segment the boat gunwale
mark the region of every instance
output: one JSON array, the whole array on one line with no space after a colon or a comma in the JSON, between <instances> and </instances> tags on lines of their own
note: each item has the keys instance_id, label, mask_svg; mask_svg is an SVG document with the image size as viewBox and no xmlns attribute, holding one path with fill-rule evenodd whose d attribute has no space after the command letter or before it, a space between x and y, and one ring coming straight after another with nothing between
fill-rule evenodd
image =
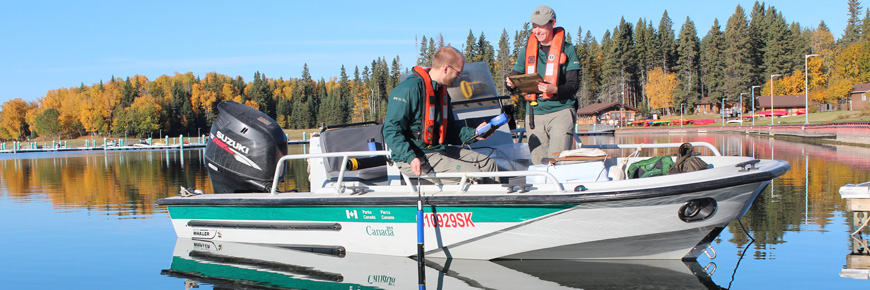
<instances>
[{"instance_id":1,"label":"boat gunwale","mask_svg":"<svg viewBox=\"0 0 870 290\"><path fill-rule=\"evenodd\" d=\"M548 194L481 194L477 195L453 194L443 194L423 195L423 202L429 205L448 205L465 206L488 205L539 205L574 204L664 197L732 187L771 180L784 174L790 169L790 163L780 160L768 160L772 162L765 171L760 169L747 173L718 179L700 179L694 182L629 190L616 189L599 192L575 192ZM409 194L405 196L388 196L344 195L329 197L293 197L256 193L258 196L241 198L237 197L217 198L211 195L205 198L175 196L157 200L158 205L173 206L347 206L351 205L364 206L411 206L416 204L417 196Z\"/></svg>"}]
</instances>

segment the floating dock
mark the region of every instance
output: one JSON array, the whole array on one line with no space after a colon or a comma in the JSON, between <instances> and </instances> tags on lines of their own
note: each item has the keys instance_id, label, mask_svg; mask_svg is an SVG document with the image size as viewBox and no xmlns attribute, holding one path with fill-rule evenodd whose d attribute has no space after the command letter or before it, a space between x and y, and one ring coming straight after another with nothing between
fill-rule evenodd
<instances>
[{"instance_id":1,"label":"floating dock","mask_svg":"<svg viewBox=\"0 0 870 290\"><path fill-rule=\"evenodd\" d=\"M848 210L853 212L853 225L856 229L850 236L852 243L852 252L846 256L846 267L840 271L840 276L849 278L866 280L870 279L870 248L868 248L868 239L862 236L862 232L870 222L870 182L858 184L850 184L840 187L839 192L842 198L846 199L846 206Z\"/></svg>"}]
</instances>

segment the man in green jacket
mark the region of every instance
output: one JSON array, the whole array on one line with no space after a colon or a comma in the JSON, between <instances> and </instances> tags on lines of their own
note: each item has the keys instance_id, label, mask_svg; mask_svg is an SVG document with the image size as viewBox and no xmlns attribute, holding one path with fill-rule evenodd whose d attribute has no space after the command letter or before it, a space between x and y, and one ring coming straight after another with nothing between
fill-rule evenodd
<instances>
[{"instance_id":1,"label":"man in green jacket","mask_svg":"<svg viewBox=\"0 0 870 290\"><path fill-rule=\"evenodd\" d=\"M543 158L553 158L555 153L571 149L575 118L575 102L574 95L579 87L579 78L580 62L573 45L566 41L566 34L561 27L556 27L556 15L552 8L543 5L535 9L531 17L532 31L524 50L519 51L517 61L509 75L530 74L540 74L544 81L537 84L539 93L526 96L528 113L531 105L534 113L534 126L527 114L525 123L529 137L528 141L533 164L541 164ZM507 77L505 81L509 89L515 89L515 84Z\"/></svg>"},{"instance_id":2,"label":"man in green jacket","mask_svg":"<svg viewBox=\"0 0 870 290\"><path fill-rule=\"evenodd\" d=\"M465 148L450 145L467 144L486 139L476 135L474 127L457 127L446 90L461 74L465 64L465 59L461 52L450 46L446 46L436 51L432 59L432 68L427 70L421 67L415 67L412 74L398 85L390 92L383 130L384 141L392 152L392 158L404 174L411 176L418 176L424 174L448 172L482 172L497 171L496 163L486 156ZM478 128L486 125L485 121Z\"/></svg>"}]
</instances>

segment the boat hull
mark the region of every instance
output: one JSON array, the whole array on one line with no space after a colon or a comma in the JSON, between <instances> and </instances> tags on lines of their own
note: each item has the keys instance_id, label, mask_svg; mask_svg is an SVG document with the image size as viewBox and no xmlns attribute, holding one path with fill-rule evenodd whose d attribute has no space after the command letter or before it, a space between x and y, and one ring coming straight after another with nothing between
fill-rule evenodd
<instances>
[{"instance_id":1,"label":"boat hull","mask_svg":"<svg viewBox=\"0 0 870 290\"><path fill-rule=\"evenodd\" d=\"M427 257L447 257L471 259L689 259L697 257L705 246L705 237L723 228L731 221L743 215L757 195L770 181L760 181L695 192L668 194L644 198L614 198L609 200L565 202L557 204L518 204L502 203L478 204L470 197L465 205L454 201L441 206L437 196L430 196L424 211L424 232ZM190 239L284 245L292 247L411 257L416 254L416 204L397 205L394 198L378 204L376 198L370 198L365 205L303 205L252 205L248 206L208 205L177 205L168 207L177 236ZM716 201L716 209L707 219L690 222L683 221L678 214L688 200L711 199ZM536 200L571 199L556 195L538 196Z\"/></svg>"}]
</instances>

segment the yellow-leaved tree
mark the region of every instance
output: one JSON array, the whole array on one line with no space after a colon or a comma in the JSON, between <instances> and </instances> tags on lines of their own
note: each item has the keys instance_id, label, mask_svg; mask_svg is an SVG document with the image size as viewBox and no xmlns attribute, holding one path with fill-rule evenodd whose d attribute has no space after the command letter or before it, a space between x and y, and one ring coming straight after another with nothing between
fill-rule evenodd
<instances>
[{"instance_id":1,"label":"yellow-leaved tree","mask_svg":"<svg viewBox=\"0 0 870 290\"><path fill-rule=\"evenodd\" d=\"M25 131L27 127L26 118L27 112L33 108L20 98L16 98L6 102L0 108L0 139L13 140L23 140L25 137Z\"/></svg>"},{"instance_id":2,"label":"yellow-leaved tree","mask_svg":"<svg viewBox=\"0 0 870 290\"><path fill-rule=\"evenodd\" d=\"M649 101L650 108L656 109L669 108L673 106L673 91L677 86L676 74L666 72L662 68L658 67L651 70L647 71L648 79L645 88L645 92Z\"/></svg>"}]
</instances>

